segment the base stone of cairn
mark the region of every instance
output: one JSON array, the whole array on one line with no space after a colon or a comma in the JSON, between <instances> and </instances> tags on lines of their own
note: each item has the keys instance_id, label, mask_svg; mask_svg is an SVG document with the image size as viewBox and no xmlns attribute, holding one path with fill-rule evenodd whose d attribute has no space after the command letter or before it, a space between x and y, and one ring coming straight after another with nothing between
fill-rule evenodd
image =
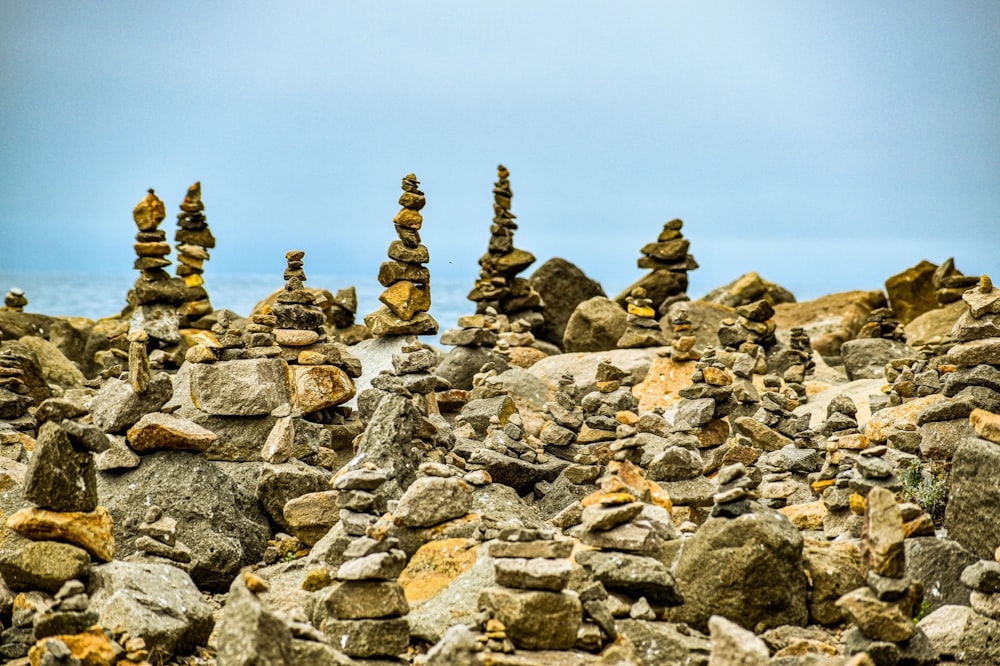
<instances>
[{"instance_id":1,"label":"base stone of cairn","mask_svg":"<svg viewBox=\"0 0 1000 666\"><path fill-rule=\"evenodd\" d=\"M420 211L426 203L425 195L419 188L419 182L413 173L403 177L402 186L403 192L399 201L402 208L393 219L399 239L391 243L388 252L390 261L382 263L378 278L385 290L379 298L384 307L364 317L365 322L376 338L391 335L432 335L438 332L438 324L429 313L431 302L429 269L423 265L429 261L429 251L421 243L419 234L423 221Z\"/></svg>"}]
</instances>

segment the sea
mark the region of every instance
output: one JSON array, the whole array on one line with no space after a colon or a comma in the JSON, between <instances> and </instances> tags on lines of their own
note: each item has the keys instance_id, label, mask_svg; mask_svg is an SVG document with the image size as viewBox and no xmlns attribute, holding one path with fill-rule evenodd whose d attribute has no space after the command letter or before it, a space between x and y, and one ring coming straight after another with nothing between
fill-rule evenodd
<instances>
[{"instance_id":1,"label":"sea","mask_svg":"<svg viewBox=\"0 0 1000 666\"><path fill-rule=\"evenodd\" d=\"M93 274L46 272L29 272L0 270L0 293L5 294L12 288L20 288L28 299L27 312L55 316L83 317L94 320L117 315L125 308L127 294L137 278L137 273ZM250 314L257 303L283 287L281 276L270 274L206 274L205 288L215 309L228 309L244 317ZM436 278L431 282L432 296L431 314L438 323L440 331L455 327L459 316L475 313L475 304L466 298L473 285L471 280ZM326 289L334 293L343 288L354 286L358 300L358 323L367 314L382 306L378 299L383 289L379 283L370 277L327 275L309 273L306 286Z\"/></svg>"}]
</instances>

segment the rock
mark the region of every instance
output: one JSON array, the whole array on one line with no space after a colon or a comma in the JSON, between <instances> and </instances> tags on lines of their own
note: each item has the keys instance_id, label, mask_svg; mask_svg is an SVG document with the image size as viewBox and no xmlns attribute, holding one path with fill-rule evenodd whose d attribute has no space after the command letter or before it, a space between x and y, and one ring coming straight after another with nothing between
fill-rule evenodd
<instances>
[{"instance_id":1,"label":"rock","mask_svg":"<svg viewBox=\"0 0 1000 666\"><path fill-rule=\"evenodd\" d=\"M86 551L73 545L51 541L30 541L5 528L0 528L0 574L12 590L41 590L51 593L58 591L67 581L86 577L91 561Z\"/></svg>"},{"instance_id":2,"label":"rock","mask_svg":"<svg viewBox=\"0 0 1000 666\"><path fill-rule=\"evenodd\" d=\"M283 508L283 517L291 532L295 536L305 545L310 547L316 544L332 527L339 519L339 509L336 498L339 493L335 491L321 491L305 494L287 501Z\"/></svg>"},{"instance_id":3,"label":"rock","mask_svg":"<svg viewBox=\"0 0 1000 666\"><path fill-rule=\"evenodd\" d=\"M539 294L544 304L544 323L534 331L537 338L562 347L566 327L572 314L579 304L594 297L606 297L604 291L600 284L586 276L581 269L564 259L556 257L547 261L536 269L529 279L529 283Z\"/></svg>"},{"instance_id":4,"label":"rock","mask_svg":"<svg viewBox=\"0 0 1000 666\"><path fill-rule=\"evenodd\" d=\"M138 394L129 382L114 378L107 379L88 405L95 425L109 433L121 433L133 425L145 414L158 411L173 395L173 385L169 375L165 373L155 373L151 378L146 391Z\"/></svg>"},{"instance_id":5,"label":"rock","mask_svg":"<svg viewBox=\"0 0 1000 666\"><path fill-rule=\"evenodd\" d=\"M107 507L114 520L117 556L124 558L134 552L134 544L148 504L156 504L178 521L177 537L191 548L193 557L191 576L199 586L212 590L226 590L240 568L260 561L270 534L266 518L252 495L253 489L244 490L215 464L193 454L182 452L158 452L144 457L140 467L120 473L99 473L98 478L98 494L101 504Z\"/></svg>"},{"instance_id":6,"label":"rock","mask_svg":"<svg viewBox=\"0 0 1000 666\"><path fill-rule=\"evenodd\" d=\"M265 416L280 406L290 403L291 397L288 366L282 359L263 358L259 359L244 359L208 364L192 364L190 379L190 394L194 405L205 413L218 416Z\"/></svg>"},{"instance_id":7,"label":"rock","mask_svg":"<svg viewBox=\"0 0 1000 666\"><path fill-rule=\"evenodd\" d=\"M634 597L644 596L652 603L663 606L675 606L685 601L678 589L680 587L667 567L655 558L621 552L589 550L578 552L576 556L577 562L586 569L609 590L617 590Z\"/></svg>"},{"instance_id":8,"label":"rock","mask_svg":"<svg viewBox=\"0 0 1000 666\"><path fill-rule=\"evenodd\" d=\"M217 438L214 433L186 419L160 412L153 412L143 416L128 431L126 435L131 448L140 454L158 450L168 450L201 452L208 448Z\"/></svg>"},{"instance_id":9,"label":"rock","mask_svg":"<svg viewBox=\"0 0 1000 666\"><path fill-rule=\"evenodd\" d=\"M681 551L673 570L684 605L668 610L669 620L689 623L697 628L706 627L710 615L721 615L746 627L773 627L785 624L803 626L808 618L806 580L802 565L803 538L790 521L776 511L751 503L751 512L733 519L709 518L691 538L682 541ZM766 577L756 572L767 572Z\"/></svg>"},{"instance_id":10,"label":"rock","mask_svg":"<svg viewBox=\"0 0 1000 666\"><path fill-rule=\"evenodd\" d=\"M504 624L507 636L517 648L529 650L559 650L571 649L575 644L582 617L582 604L575 594L545 591L520 591L497 587L483 589L478 604L492 611L493 615Z\"/></svg>"},{"instance_id":11,"label":"rock","mask_svg":"<svg viewBox=\"0 0 1000 666\"><path fill-rule=\"evenodd\" d=\"M745 629L721 616L715 615L710 618L708 623L712 648L708 666L731 666L735 664L742 666L767 666L770 662L770 656L766 644L752 632Z\"/></svg>"},{"instance_id":12,"label":"rock","mask_svg":"<svg viewBox=\"0 0 1000 666\"><path fill-rule=\"evenodd\" d=\"M524 558L504 558L496 561L496 580L498 584L506 587L527 590L539 590L560 591L567 586L573 566L568 559Z\"/></svg>"},{"instance_id":13,"label":"rock","mask_svg":"<svg viewBox=\"0 0 1000 666\"><path fill-rule=\"evenodd\" d=\"M978 558L992 559L996 549L1000 544L1000 524L994 519L996 507L1000 505L1000 445L979 438L969 437L959 445L954 455L952 464L950 497L945 511L945 526L949 536Z\"/></svg>"},{"instance_id":14,"label":"rock","mask_svg":"<svg viewBox=\"0 0 1000 666\"><path fill-rule=\"evenodd\" d=\"M58 511L93 511L97 505L97 485L94 459L90 452L75 451L66 433L56 422L48 421L41 426L32 456L25 474L23 497L42 508Z\"/></svg>"},{"instance_id":15,"label":"rock","mask_svg":"<svg viewBox=\"0 0 1000 666\"><path fill-rule=\"evenodd\" d=\"M116 648L121 649L110 640L101 627L95 626L79 633L71 635L49 636L39 641L29 652L29 662L33 664L86 664L86 666L111 666L118 662ZM66 661L55 661L55 659L66 659Z\"/></svg>"},{"instance_id":16,"label":"rock","mask_svg":"<svg viewBox=\"0 0 1000 666\"><path fill-rule=\"evenodd\" d=\"M563 374L573 375L578 395L583 396L597 390L595 377L598 366L605 358L610 359L612 365L628 373L627 383L635 384L642 381L649 373L653 363L658 357L656 348L625 349L612 349L604 352L586 353L568 353L547 357L526 370L555 388Z\"/></svg>"},{"instance_id":17,"label":"rock","mask_svg":"<svg viewBox=\"0 0 1000 666\"><path fill-rule=\"evenodd\" d=\"M221 666L282 666L292 663L292 634L286 623L268 610L248 587L241 577L237 577L234 581L221 614L217 639L217 663Z\"/></svg>"},{"instance_id":18,"label":"rock","mask_svg":"<svg viewBox=\"0 0 1000 666\"><path fill-rule=\"evenodd\" d=\"M879 640L893 642L902 642L913 636L915 628L912 620L904 615L896 605L883 602L877 599L874 592L869 587L861 587L841 597L837 604L849 615L851 620L865 636Z\"/></svg>"},{"instance_id":19,"label":"rock","mask_svg":"<svg viewBox=\"0 0 1000 666\"><path fill-rule=\"evenodd\" d=\"M143 564L114 561L92 567L88 589L91 599L91 609L99 612L102 626L113 627L122 626L134 637L143 637L148 649L158 648L165 654L184 654L207 642L214 626L212 611L191 579L184 571L168 564Z\"/></svg>"},{"instance_id":20,"label":"rock","mask_svg":"<svg viewBox=\"0 0 1000 666\"><path fill-rule=\"evenodd\" d=\"M831 542L806 539L803 551L803 565L810 581L809 602L809 612L811 621L824 625L831 626L842 622L846 616L841 608L836 605L836 601L845 594L864 585L865 579L861 563L860 550L856 544L848 542Z\"/></svg>"},{"instance_id":21,"label":"rock","mask_svg":"<svg viewBox=\"0 0 1000 666\"><path fill-rule=\"evenodd\" d=\"M980 437L993 443L1000 444L1000 415L996 414L980 409L976 409L969 415L970 423L973 427L976 434Z\"/></svg>"},{"instance_id":22,"label":"rock","mask_svg":"<svg viewBox=\"0 0 1000 666\"><path fill-rule=\"evenodd\" d=\"M405 616L409 611L409 605L405 596L403 587L395 581L384 581L366 580L364 581L347 581L321 591L318 603L322 606L326 616L342 619L373 619Z\"/></svg>"},{"instance_id":23,"label":"rock","mask_svg":"<svg viewBox=\"0 0 1000 666\"><path fill-rule=\"evenodd\" d=\"M357 447L355 458L346 466L351 470L370 463L385 471L389 480L379 488L379 492L390 498L399 498L404 490L416 479L417 457L411 449L415 426L420 416L412 401L405 396L393 394L383 398L376 409Z\"/></svg>"},{"instance_id":24,"label":"rock","mask_svg":"<svg viewBox=\"0 0 1000 666\"><path fill-rule=\"evenodd\" d=\"M32 335L28 335L17 340L33 352L41 370L41 376L46 383L55 385L65 389L80 388L86 378L81 370L54 344L48 340Z\"/></svg>"},{"instance_id":25,"label":"rock","mask_svg":"<svg viewBox=\"0 0 1000 666\"><path fill-rule=\"evenodd\" d=\"M355 384L344 370L332 365L316 365L310 366L294 365L289 367L290 380L292 393L293 412L297 415L306 415L345 403L355 396Z\"/></svg>"},{"instance_id":26,"label":"rock","mask_svg":"<svg viewBox=\"0 0 1000 666\"><path fill-rule=\"evenodd\" d=\"M772 305L787 303L795 303L794 295L789 291L773 282L764 279L757 272L751 272L743 275L727 285L718 288L705 295L701 300L734 308L752 303L759 300L765 300Z\"/></svg>"},{"instance_id":27,"label":"rock","mask_svg":"<svg viewBox=\"0 0 1000 666\"><path fill-rule=\"evenodd\" d=\"M905 338L910 346L916 348L928 344L941 344L959 319L969 308L963 301L959 300L943 306L924 312L905 324L904 329Z\"/></svg>"},{"instance_id":28,"label":"rock","mask_svg":"<svg viewBox=\"0 0 1000 666\"><path fill-rule=\"evenodd\" d=\"M566 324L562 347L567 352L597 352L615 349L617 341L625 331L627 315L620 305L603 296L596 296L578 304Z\"/></svg>"},{"instance_id":29,"label":"rock","mask_svg":"<svg viewBox=\"0 0 1000 666\"><path fill-rule=\"evenodd\" d=\"M810 339L813 349L822 356L828 358L839 358L841 345L848 340L853 340L873 310L886 306L885 295L879 290L873 291L857 291L832 294L810 301L798 303L782 303L775 305L775 313L773 319L779 331L789 331L793 328L801 327Z\"/></svg>"},{"instance_id":30,"label":"rock","mask_svg":"<svg viewBox=\"0 0 1000 666\"><path fill-rule=\"evenodd\" d=\"M10 516L5 525L22 536L35 541L48 540L62 541L81 547L97 560L110 561L114 555L113 523L110 514L105 507L97 506L93 512L59 512L36 508L25 508Z\"/></svg>"},{"instance_id":31,"label":"rock","mask_svg":"<svg viewBox=\"0 0 1000 666\"><path fill-rule=\"evenodd\" d=\"M877 486L868 492L861 538L862 563L866 568L882 576L897 578L903 575L905 562L904 557L905 553L903 543L904 538L902 516L893 493L885 488ZM898 641L903 639L888 639Z\"/></svg>"},{"instance_id":32,"label":"rock","mask_svg":"<svg viewBox=\"0 0 1000 666\"><path fill-rule=\"evenodd\" d=\"M323 623L322 629L331 644L338 646L346 653L353 657L397 656L405 653L409 644L409 627L405 618L382 619L378 620L364 619L342 620L327 618Z\"/></svg>"},{"instance_id":33,"label":"rock","mask_svg":"<svg viewBox=\"0 0 1000 666\"><path fill-rule=\"evenodd\" d=\"M879 443L887 441L893 430L908 426L916 427L918 415L925 409L945 399L941 394L933 394L923 397L915 398L900 405L883 409L872 415L865 425L863 431L866 436L873 442Z\"/></svg>"},{"instance_id":34,"label":"rock","mask_svg":"<svg viewBox=\"0 0 1000 666\"><path fill-rule=\"evenodd\" d=\"M495 362L500 361L500 357L490 348L477 346L455 346L446 353L434 371L435 375L448 381L454 389L471 390L474 377L487 362Z\"/></svg>"},{"instance_id":35,"label":"rock","mask_svg":"<svg viewBox=\"0 0 1000 666\"><path fill-rule=\"evenodd\" d=\"M891 306L901 323L906 324L912 321L921 314L939 308L933 278L937 265L924 260L918 264L887 279L885 283L886 292Z\"/></svg>"},{"instance_id":36,"label":"rock","mask_svg":"<svg viewBox=\"0 0 1000 666\"><path fill-rule=\"evenodd\" d=\"M286 531L291 531L291 526L286 521L284 514L284 507L291 500L310 493L320 492L329 488L329 473L321 468L311 466L294 459L293 461L276 465L266 464L262 467L256 490L257 497L264 509L274 522Z\"/></svg>"},{"instance_id":37,"label":"rock","mask_svg":"<svg viewBox=\"0 0 1000 666\"><path fill-rule=\"evenodd\" d=\"M975 664L993 664L1000 663L1000 621L990 619L977 613L969 613L961 639L959 655L966 663Z\"/></svg>"},{"instance_id":38,"label":"rock","mask_svg":"<svg viewBox=\"0 0 1000 666\"><path fill-rule=\"evenodd\" d=\"M911 358L915 356L915 352L905 344L896 340L881 338L862 338L843 342L840 351L849 380L853 381L859 379L877 379L884 378L884 369L887 363L895 359L904 358Z\"/></svg>"},{"instance_id":39,"label":"rock","mask_svg":"<svg viewBox=\"0 0 1000 666\"><path fill-rule=\"evenodd\" d=\"M959 444L967 438L976 435L974 430L968 419L962 419L929 422L922 424L919 430L920 434L919 454L922 460L951 460ZM938 406L944 402L937 402Z\"/></svg>"},{"instance_id":40,"label":"rock","mask_svg":"<svg viewBox=\"0 0 1000 666\"><path fill-rule=\"evenodd\" d=\"M631 642L642 664L682 664L694 666L707 666L711 645L708 637L684 625L665 622L653 622L629 619L619 619L616 623L619 633Z\"/></svg>"},{"instance_id":41,"label":"rock","mask_svg":"<svg viewBox=\"0 0 1000 666\"><path fill-rule=\"evenodd\" d=\"M961 584L960 579L963 570L977 560L973 555L954 540L942 537L922 537L904 539L906 568L905 575L914 580L920 580L924 586L924 595L923 602L927 604L927 612L933 612L946 605L956 605L969 606L969 590Z\"/></svg>"},{"instance_id":42,"label":"rock","mask_svg":"<svg viewBox=\"0 0 1000 666\"><path fill-rule=\"evenodd\" d=\"M394 513L396 523L411 527L430 527L465 515L472 506L473 494L470 487L463 481L455 478L424 477L418 479L404 492Z\"/></svg>"}]
</instances>

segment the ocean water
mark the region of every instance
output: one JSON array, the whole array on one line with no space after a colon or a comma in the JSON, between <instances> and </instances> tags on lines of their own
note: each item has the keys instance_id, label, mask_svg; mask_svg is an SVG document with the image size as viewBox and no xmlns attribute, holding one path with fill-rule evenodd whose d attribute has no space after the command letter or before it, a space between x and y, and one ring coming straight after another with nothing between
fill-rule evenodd
<instances>
[{"instance_id":1,"label":"ocean water","mask_svg":"<svg viewBox=\"0 0 1000 666\"><path fill-rule=\"evenodd\" d=\"M94 320L116 315L126 306L126 296L136 279L138 273L89 274L0 271L0 290L5 295L13 286L22 289L29 301L25 311L45 315L82 317ZM205 285L214 308L231 310L242 316L248 316L256 304L284 286L280 275L246 274L206 275ZM431 280L432 305L430 313L438 321L440 331L455 327L459 316L474 313L476 305L465 298L473 285L464 280L443 278ZM306 286L327 289L334 293L343 288L354 286L358 297L358 322L366 315L382 306L378 298L383 289L375 279L309 273Z\"/></svg>"}]
</instances>

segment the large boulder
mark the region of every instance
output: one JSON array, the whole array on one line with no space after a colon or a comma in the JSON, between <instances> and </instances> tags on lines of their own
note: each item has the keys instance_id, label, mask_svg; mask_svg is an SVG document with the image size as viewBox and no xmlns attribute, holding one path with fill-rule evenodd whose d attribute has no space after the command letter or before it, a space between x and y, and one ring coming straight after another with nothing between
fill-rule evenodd
<instances>
[{"instance_id":1,"label":"large boulder","mask_svg":"<svg viewBox=\"0 0 1000 666\"><path fill-rule=\"evenodd\" d=\"M954 540L942 537L921 537L904 539L906 575L923 583L924 591L923 603L927 604L926 612L930 613L944 606L955 605L968 606L970 602L970 590L961 583L961 575L964 569L977 561L976 557Z\"/></svg>"},{"instance_id":2,"label":"large boulder","mask_svg":"<svg viewBox=\"0 0 1000 666\"><path fill-rule=\"evenodd\" d=\"M115 378L108 378L88 405L95 425L109 433L123 433L146 414L159 411L170 399L173 393L173 382L168 374L161 372L152 375L146 391L137 393L130 382Z\"/></svg>"},{"instance_id":3,"label":"large boulder","mask_svg":"<svg viewBox=\"0 0 1000 666\"><path fill-rule=\"evenodd\" d=\"M567 260L557 257L549 260L537 268L529 279L529 283L540 295L544 304L544 321L541 327L533 331L537 338L554 344L562 348L566 327L573 312L579 304L591 298L607 296L600 284L586 276L582 270Z\"/></svg>"},{"instance_id":4,"label":"large boulder","mask_svg":"<svg viewBox=\"0 0 1000 666\"><path fill-rule=\"evenodd\" d=\"M885 287L889 302L898 320L904 325L912 321L920 315L938 307L933 278L937 265L923 259L919 264L909 268L887 279L885 283Z\"/></svg>"},{"instance_id":5,"label":"large boulder","mask_svg":"<svg viewBox=\"0 0 1000 666\"><path fill-rule=\"evenodd\" d=\"M951 491L945 514L945 526L949 536L979 559L993 559L996 548L1000 545L1000 521L996 521L996 509L1000 504L1000 445L980 438L970 437L959 445L953 457L951 477Z\"/></svg>"},{"instance_id":6,"label":"large boulder","mask_svg":"<svg viewBox=\"0 0 1000 666\"><path fill-rule=\"evenodd\" d=\"M280 406L291 403L291 388L287 363L277 358L245 359L208 364L192 364L189 377L190 395L195 406L206 413L219 416L266 416Z\"/></svg>"},{"instance_id":7,"label":"large boulder","mask_svg":"<svg viewBox=\"0 0 1000 666\"><path fill-rule=\"evenodd\" d=\"M725 306L730 308L734 308L749 304L759 300L765 300L773 306L784 303L795 303L796 299L790 291L773 282L764 279L757 272L750 272L738 278L732 282L716 289L703 296L700 300Z\"/></svg>"},{"instance_id":8,"label":"large boulder","mask_svg":"<svg viewBox=\"0 0 1000 666\"><path fill-rule=\"evenodd\" d=\"M473 378L487 362L493 362L503 366L507 362L490 348L474 346L454 346L446 353L433 373L446 380L456 389L471 390L473 386Z\"/></svg>"},{"instance_id":9,"label":"large boulder","mask_svg":"<svg viewBox=\"0 0 1000 666\"><path fill-rule=\"evenodd\" d=\"M904 333L909 346L918 347L927 344L940 344L951 331L961 316L968 311L968 305L961 299L948 304L923 313L916 317L904 326Z\"/></svg>"},{"instance_id":10,"label":"large boulder","mask_svg":"<svg viewBox=\"0 0 1000 666\"><path fill-rule=\"evenodd\" d=\"M784 344L788 344L787 333L792 328L801 326L809 337L814 350L825 358L836 358L840 356L840 347L845 341L854 339L873 309L886 306L885 295L880 291L855 291L832 294L810 301L795 303L776 304L773 318L778 330L778 340Z\"/></svg>"},{"instance_id":11,"label":"large boulder","mask_svg":"<svg viewBox=\"0 0 1000 666\"><path fill-rule=\"evenodd\" d=\"M143 457L141 466L120 473L98 472L98 497L100 503L108 508L113 517L117 557L123 559L135 551L135 539L148 507L153 504L160 506L165 514L177 521L177 538L192 550L192 577L199 586L213 591L225 591L241 567L257 563L262 558L270 533L266 517L254 498L216 465L200 456L182 452L161 452Z\"/></svg>"},{"instance_id":12,"label":"large boulder","mask_svg":"<svg viewBox=\"0 0 1000 666\"><path fill-rule=\"evenodd\" d=\"M624 332L627 324L627 315L624 309L616 303L603 296L595 296L579 304L573 312L567 323L561 347L567 352L595 352L616 349L618 340Z\"/></svg>"},{"instance_id":13,"label":"large boulder","mask_svg":"<svg viewBox=\"0 0 1000 666\"><path fill-rule=\"evenodd\" d=\"M721 615L749 629L774 627L786 625L804 626L808 619L807 583L802 560L803 538L790 520L778 512L751 502L751 511L736 518L709 518L691 538L684 540L673 570L684 604L667 610L669 620L688 623L701 631L707 630L711 615Z\"/></svg>"},{"instance_id":14,"label":"large boulder","mask_svg":"<svg viewBox=\"0 0 1000 666\"><path fill-rule=\"evenodd\" d=\"M843 342L840 351L849 380L885 378L885 365L893 360L903 358L913 358L917 355L911 348L902 342L894 340L881 338L862 338Z\"/></svg>"},{"instance_id":15,"label":"large boulder","mask_svg":"<svg viewBox=\"0 0 1000 666\"><path fill-rule=\"evenodd\" d=\"M47 383L56 385L64 389L77 388L81 387L85 378L80 368L64 355L62 351L52 342L36 336L24 336L18 341L33 351L42 371L42 376Z\"/></svg>"}]
</instances>

